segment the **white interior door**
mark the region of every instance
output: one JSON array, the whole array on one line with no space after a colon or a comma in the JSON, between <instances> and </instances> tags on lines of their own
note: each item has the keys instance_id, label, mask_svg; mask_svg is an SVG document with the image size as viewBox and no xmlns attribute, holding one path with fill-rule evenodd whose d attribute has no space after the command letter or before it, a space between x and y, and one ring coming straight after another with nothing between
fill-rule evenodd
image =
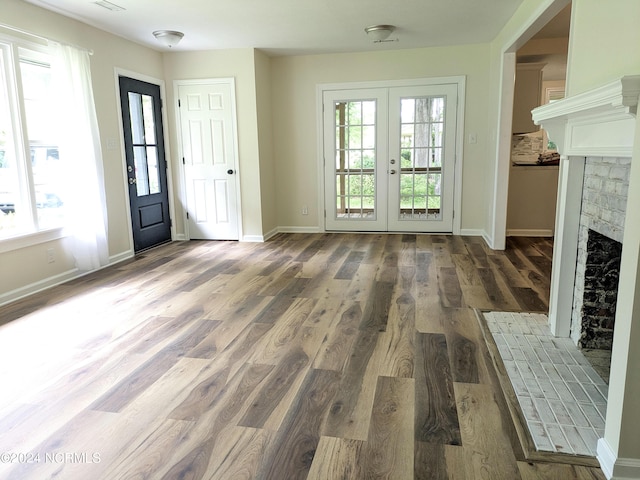
<instances>
[{"instance_id":1,"label":"white interior door","mask_svg":"<svg viewBox=\"0 0 640 480\"><path fill-rule=\"evenodd\" d=\"M325 91L323 96L324 120L325 192L326 230L376 231L453 232L456 141L457 83L436 85Z\"/></svg>"},{"instance_id":2,"label":"white interior door","mask_svg":"<svg viewBox=\"0 0 640 480\"><path fill-rule=\"evenodd\" d=\"M187 211L189 237L193 239L234 240L239 239L239 218L237 195L237 173L235 143L235 101L233 81L229 81L204 84L184 84L178 86L179 105Z\"/></svg>"}]
</instances>

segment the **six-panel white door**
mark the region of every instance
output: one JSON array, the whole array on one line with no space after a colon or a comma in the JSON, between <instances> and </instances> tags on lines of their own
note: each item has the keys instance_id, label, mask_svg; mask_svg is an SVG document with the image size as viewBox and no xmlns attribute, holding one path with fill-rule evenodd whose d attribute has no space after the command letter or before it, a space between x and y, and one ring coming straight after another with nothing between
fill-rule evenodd
<instances>
[{"instance_id":1,"label":"six-panel white door","mask_svg":"<svg viewBox=\"0 0 640 480\"><path fill-rule=\"evenodd\" d=\"M180 121L183 156L184 177L187 203L189 239L235 240L239 238L239 221L236 177L237 173L235 143L235 116L233 86L231 82L201 84L178 85Z\"/></svg>"}]
</instances>

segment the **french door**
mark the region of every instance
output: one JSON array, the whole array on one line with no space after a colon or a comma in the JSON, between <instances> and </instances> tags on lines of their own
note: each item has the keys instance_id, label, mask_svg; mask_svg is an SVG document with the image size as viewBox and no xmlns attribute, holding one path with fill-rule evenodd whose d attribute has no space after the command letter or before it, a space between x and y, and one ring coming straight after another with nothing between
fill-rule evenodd
<instances>
[{"instance_id":1,"label":"french door","mask_svg":"<svg viewBox=\"0 0 640 480\"><path fill-rule=\"evenodd\" d=\"M324 117L325 193L326 230L375 231L451 232L453 228L454 179L456 135L457 84L324 91L323 97Z\"/></svg>"}]
</instances>

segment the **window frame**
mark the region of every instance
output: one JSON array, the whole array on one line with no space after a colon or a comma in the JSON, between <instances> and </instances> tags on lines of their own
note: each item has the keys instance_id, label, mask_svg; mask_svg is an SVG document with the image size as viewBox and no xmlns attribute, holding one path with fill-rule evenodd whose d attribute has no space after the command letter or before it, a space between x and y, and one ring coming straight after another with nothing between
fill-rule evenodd
<instances>
[{"instance_id":1,"label":"window frame","mask_svg":"<svg viewBox=\"0 0 640 480\"><path fill-rule=\"evenodd\" d=\"M38 223L38 213L33 171L31 163L31 147L28 136L26 112L20 63L23 58L37 63L50 65L52 60L51 51L47 45L42 45L20 39L7 35L0 34L0 53L2 57L4 68L0 69L0 74L3 78L6 88L8 106L11 125L11 139L15 148L14 154L17 166L20 196L28 211L25 214L25 227L7 236L0 236L0 253L6 252L60 239L68 236L63 225L47 227L40 227Z\"/></svg>"}]
</instances>

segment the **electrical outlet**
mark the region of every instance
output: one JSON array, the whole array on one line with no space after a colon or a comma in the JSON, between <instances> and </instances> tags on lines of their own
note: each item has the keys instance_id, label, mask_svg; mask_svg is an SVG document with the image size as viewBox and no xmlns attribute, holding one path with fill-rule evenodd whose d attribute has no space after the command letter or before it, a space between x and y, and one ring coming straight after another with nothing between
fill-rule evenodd
<instances>
[{"instance_id":1,"label":"electrical outlet","mask_svg":"<svg viewBox=\"0 0 640 480\"><path fill-rule=\"evenodd\" d=\"M55 252L53 248L48 248L46 251L47 262L50 263L54 263L55 261Z\"/></svg>"},{"instance_id":2,"label":"electrical outlet","mask_svg":"<svg viewBox=\"0 0 640 480\"><path fill-rule=\"evenodd\" d=\"M308 207L305 205L304 205L301 210L303 216L304 215L308 215Z\"/></svg>"}]
</instances>

